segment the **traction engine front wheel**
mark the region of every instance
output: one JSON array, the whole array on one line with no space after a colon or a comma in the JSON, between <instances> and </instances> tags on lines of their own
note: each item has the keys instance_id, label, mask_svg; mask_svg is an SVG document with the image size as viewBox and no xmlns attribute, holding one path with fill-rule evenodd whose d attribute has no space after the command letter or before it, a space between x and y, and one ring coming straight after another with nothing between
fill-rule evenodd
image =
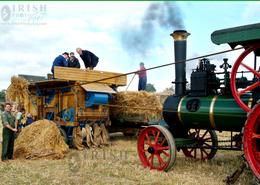
<instances>
[{"instance_id":1,"label":"traction engine front wheel","mask_svg":"<svg viewBox=\"0 0 260 185\"><path fill-rule=\"evenodd\" d=\"M151 169L155 169L159 171L167 171L171 169L174 164L176 157L176 148L174 139L172 135L165 127L157 125L153 125L155 126L150 126L143 129L140 133L138 137L137 147L140 160L142 162L143 166L147 167Z\"/></svg>"}]
</instances>

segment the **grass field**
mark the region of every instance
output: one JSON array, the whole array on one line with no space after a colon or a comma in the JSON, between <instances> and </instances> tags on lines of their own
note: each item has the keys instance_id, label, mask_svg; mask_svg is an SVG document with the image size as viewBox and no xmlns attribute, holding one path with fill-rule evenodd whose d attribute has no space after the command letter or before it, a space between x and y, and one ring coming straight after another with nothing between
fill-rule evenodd
<instances>
[{"instance_id":1,"label":"grass field","mask_svg":"<svg viewBox=\"0 0 260 185\"><path fill-rule=\"evenodd\" d=\"M160 185L165 185L169 184L178 185L218 185L225 184L223 180L235 170L236 170L241 163L240 157L243 152L222 151L218 151L216 157L211 160L206 162L196 161L187 158L180 152L177 153L177 159L174 168L167 173L163 172L151 171L142 167L138 158L136 148L136 139L119 136L111 139L111 146L102 148L90 149L79 151L71 149L65 159L59 160L22 160L18 159L8 162L0 162L0 184L10 185L17 184L36 184L45 185L54 184L75 185L82 184L101 185L106 184L111 185L118 184L135 185L139 184ZM246 185L255 184L250 170L245 170L238 180L236 184Z\"/></svg>"}]
</instances>

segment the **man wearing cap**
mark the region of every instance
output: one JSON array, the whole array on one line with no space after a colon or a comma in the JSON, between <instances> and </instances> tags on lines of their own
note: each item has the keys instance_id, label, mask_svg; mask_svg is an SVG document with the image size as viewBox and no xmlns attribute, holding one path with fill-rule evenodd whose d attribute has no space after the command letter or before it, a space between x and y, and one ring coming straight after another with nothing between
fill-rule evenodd
<instances>
[{"instance_id":1,"label":"man wearing cap","mask_svg":"<svg viewBox=\"0 0 260 185\"><path fill-rule=\"evenodd\" d=\"M68 61L67 61L69 57L69 54L66 52L65 52L61 55L57 56L53 62L52 69L51 67L51 71L54 75L54 66L67 67L68 67Z\"/></svg>"},{"instance_id":2,"label":"man wearing cap","mask_svg":"<svg viewBox=\"0 0 260 185\"><path fill-rule=\"evenodd\" d=\"M15 132L17 132L17 130L15 122L15 118L11 113L11 108L12 108L10 103L6 103L5 106L5 110L2 114L3 133L2 151L2 155L1 157L2 161L13 159L13 152L14 146Z\"/></svg>"},{"instance_id":3,"label":"man wearing cap","mask_svg":"<svg viewBox=\"0 0 260 185\"><path fill-rule=\"evenodd\" d=\"M82 50L81 48L77 48L76 50L77 52L80 56L83 61L86 68L86 69L90 68L88 69L93 70L94 66L95 68L98 62L99 62L99 58L94 54L91 52L87 50Z\"/></svg>"},{"instance_id":4,"label":"man wearing cap","mask_svg":"<svg viewBox=\"0 0 260 185\"><path fill-rule=\"evenodd\" d=\"M137 73L139 77L138 90L138 91L145 90L146 88L147 79L146 68L145 69L144 64L142 61L140 64L140 69Z\"/></svg>"},{"instance_id":5,"label":"man wearing cap","mask_svg":"<svg viewBox=\"0 0 260 185\"><path fill-rule=\"evenodd\" d=\"M80 64L78 59L74 56L74 52L70 52L70 55L68 63L68 67L76 68L80 68Z\"/></svg>"}]
</instances>

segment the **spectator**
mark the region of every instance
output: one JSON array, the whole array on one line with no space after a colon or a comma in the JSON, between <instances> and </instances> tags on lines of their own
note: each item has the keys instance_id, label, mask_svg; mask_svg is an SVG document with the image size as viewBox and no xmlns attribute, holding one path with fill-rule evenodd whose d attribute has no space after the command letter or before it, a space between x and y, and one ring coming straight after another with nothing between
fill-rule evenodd
<instances>
[{"instance_id":1,"label":"spectator","mask_svg":"<svg viewBox=\"0 0 260 185\"><path fill-rule=\"evenodd\" d=\"M2 104L0 104L0 144L2 141L2 133L3 127L2 120L1 116L2 118L2 114L4 111L4 105Z\"/></svg>"},{"instance_id":2,"label":"spectator","mask_svg":"<svg viewBox=\"0 0 260 185\"><path fill-rule=\"evenodd\" d=\"M68 65L68 67L79 68L80 68L80 64L78 59L74 56L74 52L71 52L70 55Z\"/></svg>"},{"instance_id":3,"label":"spectator","mask_svg":"<svg viewBox=\"0 0 260 185\"><path fill-rule=\"evenodd\" d=\"M21 108L19 108L18 112L16 114L16 124L15 122L16 128L18 128L20 131L22 127L23 127L22 120L24 118L25 110L24 108L19 109Z\"/></svg>"},{"instance_id":4,"label":"spectator","mask_svg":"<svg viewBox=\"0 0 260 185\"><path fill-rule=\"evenodd\" d=\"M82 50L81 48L77 48L76 50L77 52L80 56L84 63L86 69L90 68L88 69L93 70L94 66L95 68L98 62L99 62L99 58L94 54L91 52L87 50Z\"/></svg>"}]
</instances>

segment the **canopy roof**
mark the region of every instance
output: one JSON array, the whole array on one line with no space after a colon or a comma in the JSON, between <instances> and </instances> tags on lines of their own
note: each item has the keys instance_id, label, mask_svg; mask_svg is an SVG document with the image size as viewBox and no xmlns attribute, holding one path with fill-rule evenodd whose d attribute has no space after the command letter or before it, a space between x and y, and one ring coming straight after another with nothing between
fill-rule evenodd
<instances>
[{"instance_id":1,"label":"canopy roof","mask_svg":"<svg viewBox=\"0 0 260 185\"><path fill-rule=\"evenodd\" d=\"M227 43L232 47L230 48L234 48L238 45L241 45L245 47L251 44L260 43L260 23L256 23L258 24L253 24L247 25L231 28L214 31L211 35L211 38L212 42L218 45L220 44Z\"/></svg>"}]
</instances>

